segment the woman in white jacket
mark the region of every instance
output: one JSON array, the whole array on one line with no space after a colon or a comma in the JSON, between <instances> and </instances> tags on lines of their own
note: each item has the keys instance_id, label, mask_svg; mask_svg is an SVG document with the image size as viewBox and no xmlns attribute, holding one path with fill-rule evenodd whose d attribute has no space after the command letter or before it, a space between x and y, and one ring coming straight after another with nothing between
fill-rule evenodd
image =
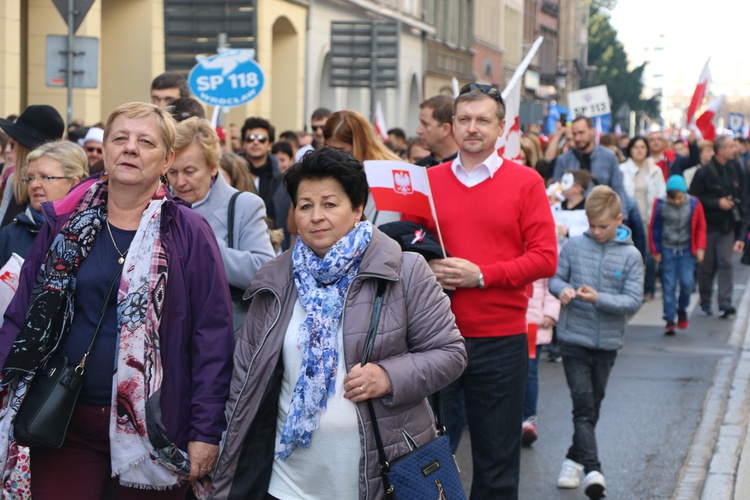
<instances>
[{"instance_id":1,"label":"woman in white jacket","mask_svg":"<svg viewBox=\"0 0 750 500\"><path fill-rule=\"evenodd\" d=\"M666 196L666 184L662 170L651 158L647 140L641 136L636 136L630 142L626 150L628 159L619 166L623 174L623 182L626 193L635 199L644 225L644 233L648 236L648 228L654 203L657 198L662 198ZM656 276L656 264L649 253L646 257L646 268L644 288L644 300L652 300L654 295ZM649 248L648 241L645 248Z\"/></svg>"}]
</instances>

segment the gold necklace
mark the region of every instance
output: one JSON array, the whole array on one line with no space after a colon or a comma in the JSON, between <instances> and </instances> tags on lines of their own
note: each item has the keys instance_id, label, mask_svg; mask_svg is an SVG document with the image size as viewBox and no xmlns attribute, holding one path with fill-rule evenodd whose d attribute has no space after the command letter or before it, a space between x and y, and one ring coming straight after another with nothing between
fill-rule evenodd
<instances>
[{"instance_id":1,"label":"gold necklace","mask_svg":"<svg viewBox=\"0 0 750 500\"><path fill-rule=\"evenodd\" d=\"M114 246L117 252L120 256L118 260L118 264L122 265L125 260L125 256L129 250L129 247L123 252L120 251L116 243L112 233L110 224L108 220L109 219L105 219L109 235Z\"/></svg>"}]
</instances>

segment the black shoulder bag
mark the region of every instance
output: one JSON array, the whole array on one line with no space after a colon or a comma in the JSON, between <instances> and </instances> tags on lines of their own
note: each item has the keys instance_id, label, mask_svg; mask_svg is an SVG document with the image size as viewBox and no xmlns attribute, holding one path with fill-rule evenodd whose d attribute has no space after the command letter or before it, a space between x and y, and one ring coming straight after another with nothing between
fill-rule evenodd
<instances>
[{"instance_id":1,"label":"black shoulder bag","mask_svg":"<svg viewBox=\"0 0 750 500\"><path fill-rule=\"evenodd\" d=\"M366 401L374 432L386 498L390 500L420 500L427 499L450 500L465 500L466 498L459 476L459 471L445 432L441 402L438 391L433 396L438 437L420 447L414 446L410 452L389 462L385 452L371 398ZM378 288L361 362L362 367L368 363L372 353L386 286L386 280L379 280Z\"/></svg>"},{"instance_id":2,"label":"black shoulder bag","mask_svg":"<svg viewBox=\"0 0 750 500\"><path fill-rule=\"evenodd\" d=\"M243 323L249 307L249 301L243 301L244 290L230 285L230 290L232 302L233 323L233 327L236 337ZM234 249L234 237L233 239L236 200L242 192L238 191L231 196L228 211L228 229L227 246Z\"/></svg>"},{"instance_id":3,"label":"black shoulder bag","mask_svg":"<svg viewBox=\"0 0 750 500\"><path fill-rule=\"evenodd\" d=\"M122 265L120 265L109 285L100 309L100 318L89 345L80 362L75 366L69 365L66 357L60 353L52 354L37 371L17 413L14 424L14 437L17 443L22 446L56 449L62 447L81 388L86 361L102 324L106 310L116 282L122 271Z\"/></svg>"}]
</instances>

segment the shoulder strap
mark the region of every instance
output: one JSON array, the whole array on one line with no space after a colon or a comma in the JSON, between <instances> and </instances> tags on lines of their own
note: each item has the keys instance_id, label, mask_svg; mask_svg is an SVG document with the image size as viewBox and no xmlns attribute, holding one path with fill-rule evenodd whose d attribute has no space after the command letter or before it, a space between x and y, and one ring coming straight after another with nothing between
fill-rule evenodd
<instances>
[{"instance_id":1,"label":"shoulder strap","mask_svg":"<svg viewBox=\"0 0 750 500\"><path fill-rule=\"evenodd\" d=\"M110 298L117 282L122 273L123 267L121 263L118 267L116 272L111 280L99 311L99 320L89 345L76 369L79 374L83 374L87 358L94 344L94 342L101 328Z\"/></svg>"},{"instance_id":2,"label":"shoulder strap","mask_svg":"<svg viewBox=\"0 0 750 500\"><path fill-rule=\"evenodd\" d=\"M233 239L234 225L234 221L236 201L238 197L242 192L238 191L233 194L229 201L228 214L228 220L227 231L228 229L227 243L229 248L233 248L234 238Z\"/></svg>"},{"instance_id":3,"label":"shoulder strap","mask_svg":"<svg viewBox=\"0 0 750 500\"><path fill-rule=\"evenodd\" d=\"M386 280L380 279L378 285L377 292L370 324L360 365L364 366L369 361L373 348L379 320L385 289L387 284ZM372 424L380 462L381 472L384 474L391 468L386 456L373 405L371 398L366 401ZM443 435L445 432L444 420L439 391L432 396L435 411L435 415L437 430L439 435ZM387 481L385 474L382 478Z\"/></svg>"}]
</instances>

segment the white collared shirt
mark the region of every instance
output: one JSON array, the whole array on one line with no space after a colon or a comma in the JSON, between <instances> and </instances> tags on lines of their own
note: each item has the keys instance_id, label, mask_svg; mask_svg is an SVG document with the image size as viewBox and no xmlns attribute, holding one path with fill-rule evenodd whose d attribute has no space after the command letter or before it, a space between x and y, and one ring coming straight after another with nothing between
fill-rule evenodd
<instances>
[{"instance_id":1,"label":"white collared shirt","mask_svg":"<svg viewBox=\"0 0 750 500\"><path fill-rule=\"evenodd\" d=\"M451 165L452 172L461 183L468 187L473 187L493 177L502 165L503 159L498 155L497 150L493 150L493 152L481 163L469 171L464 167L461 161L461 153L460 150L456 158Z\"/></svg>"}]
</instances>

